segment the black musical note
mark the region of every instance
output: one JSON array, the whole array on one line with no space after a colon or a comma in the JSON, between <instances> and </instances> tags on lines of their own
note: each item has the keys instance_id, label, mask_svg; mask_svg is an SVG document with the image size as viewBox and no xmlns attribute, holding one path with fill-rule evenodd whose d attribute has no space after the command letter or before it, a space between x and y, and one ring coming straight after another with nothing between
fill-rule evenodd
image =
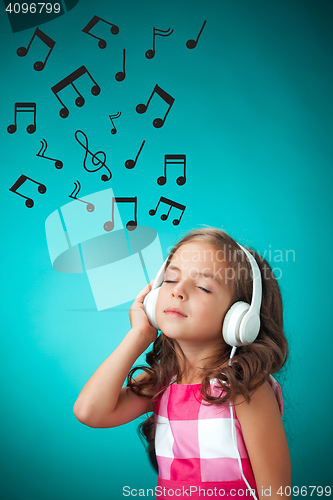
<instances>
[{"instance_id":1,"label":"black musical note","mask_svg":"<svg viewBox=\"0 0 333 500\"><path fill-rule=\"evenodd\" d=\"M59 92L69 85L71 85L74 89L78 95L75 101L76 106L81 107L85 104L85 100L74 85L73 82L82 76L87 73L90 78L95 85L91 89L91 93L95 96L99 95L101 89L92 77L88 71L85 66L82 66L76 70L51 88L52 91L63 107L60 111L59 115L63 118L68 117L69 113L68 109L61 100L58 95Z\"/></svg>"},{"instance_id":2,"label":"black musical note","mask_svg":"<svg viewBox=\"0 0 333 500\"><path fill-rule=\"evenodd\" d=\"M157 179L157 183L160 185L164 185L166 183L167 179L166 173L167 167L167 165L172 164L182 164L184 167L184 176L179 176L176 181L179 186L184 185L186 182L186 155L180 154L182 155L177 155L171 154L169 155L165 155L164 160L164 176L162 176Z\"/></svg>"},{"instance_id":3,"label":"black musical note","mask_svg":"<svg viewBox=\"0 0 333 500\"><path fill-rule=\"evenodd\" d=\"M36 184L38 184L38 192L42 194L46 193L46 186L24 175L21 175L9 190L14 193L26 199L25 203L26 207L31 208L34 206L34 202L32 199L25 196L17 192L17 189L27 180L29 180Z\"/></svg>"},{"instance_id":4,"label":"black musical note","mask_svg":"<svg viewBox=\"0 0 333 500\"><path fill-rule=\"evenodd\" d=\"M138 153L137 154L135 160L130 159L125 162L125 166L127 169L131 169L135 167L137 160L140 154L145 143L145 140L143 141Z\"/></svg>"},{"instance_id":5,"label":"black musical note","mask_svg":"<svg viewBox=\"0 0 333 500\"><path fill-rule=\"evenodd\" d=\"M98 44L99 48L103 49L106 48L107 44L105 40L96 36L89 32L99 21L101 21L111 26L111 30L110 28L111 33L115 35L119 33L119 27L97 16L93 16L93 17L83 29L82 32L83 32L99 40Z\"/></svg>"},{"instance_id":6,"label":"black musical note","mask_svg":"<svg viewBox=\"0 0 333 500\"><path fill-rule=\"evenodd\" d=\"M189 49L194 49L197 45L199 38L200 37L206 23L206 20L205 20L199 33L196 39L196 40L191 39L186 42L186 47Z\"/></svg>"},{"instance_id":7,"label":"black musical note","mask_svg":"<svg viewBox=\"0 0 333 500\"><path fill-rule=\"evenodd\" d=\"M54 161L55 161L55 166L57 169L61 169L63 166L63 162L54 158L47 157L46 158L45 153L47 149L47 142L44 138L41 142L42 146L38 153L37 152L36 156ZM42 153L42 154L39 153L43 152ZM45 145L44 143L45 141ZM44 148L45 146L45 150Z\"/></svg>"},{"instance_id":8,"label":"black musical note","mask_svg":"<svg viewBox=\"0 0 333 500\"><path fill-rule=\"evenodd\" d=\"M125 69L125 49L123 49L123 70L122 72L118 72L115 76L115 79L120 82L124 80L126 76Z\"/></svg>"},{"instance_id":9,"label":"black musical note","mask_svg":"<svg viewBox=\"0 0 333 500\"><path fill-rule=\"evenodd\" d=\"M169 27L168 30L164 30L156 29L154 26L153 31L153 49L148 50L145 54L146 58L151 59L155 56L155 37L157 36L161 36L165 37L170 36L173 32L173 30L171 30L171 32Z\"/></svg>"},{"instance_id":10,"label":"black musical note","mask_svg":"<svg viewBox=\"0 0 333 500\"><path fill-rule=\"evenodd\" d=\"M27 47L19 47L17 50L17 55L21 57L26 56L35 37L37 37L50 49L44 61L45 62L40 61L36 61L33 66L36 71L40 71L44 69L47 61L54 47L56 42L37 27Z\"/></svg>"},{"instance_id":11,"label":"black musical note","mask_svg":"<svg viewBox=\"0 0 333 500\"><path fill-rule=\"evenodd\" d=\"M117 133L117 130L112 119L113 118L115 119L120 117L121 116L121 112L119 112L115 115L109 115L109 117L113 126L113 128L111 130L111 134L113 134L113 135Z\"/></svg>"},{"instance_id":12,"label":"black musical note","mask_svg":"<svg viewBox=\"0 0 333 500\"><path fill-rule=\"evenodd\" d=\"M115 201L117 203L121 202L126 203L134 203L134 220L130 220L126 223L126 227L128 231L132 231L136 229L137 225L137 197L113 197L112 200L112 220L105 223L103 227L108 232L113 230L114 226L114 205Z\"/></svg>"},{"instance_id":13,"label":"black musical note","mask_svg":"<svg viewBox=\"0 0 333 500\"><path fill-rule=\"evenodd\" d=\"M95 206L91 203L85 201L81 199L77 198L77 196L79 193L81 189L81 187L79 182L78 180L74 183L75 185L75 187L73 191L69 196L71 198L84 203L87 205L86 208L88 212L93 212L95 208ZM76 194L73 196L74 192Z\"/></svg>"},{"instance_id":14,"label":"black musical note","mask_svg":"<svg viewBox=\"0 0 333 500\"><path fill-rule=\"evenodd\" d=\"M154 94L155 93L161 97L169 106L167 111L163 119L159 118L154 119L153 124L154 128L161 128L164 124L167 116L175 100L174 98L162 89L157 85L155 85L155 87L147 102L147 104L140 104L136 106L136 111L140 114L142 114L146 112L150 103L151 100Z\"/></svg>"},{"instance_id":15,"label":"black musical note","mask_svg":"<svg viewBox=\"0 0 333 500\"><path fill-rule=\"evenodd\" d=\"M89 151L88 146L88 141L87 137L83 131L77 130L75 133L75 137L77 141L85 150L85 157L83 161L83 165L85 170L89 172L95 172L99 170L104 167L106 168L109 173L109 177L104 174L100 177L105 182L112 178L112 174L108 167L105 165L106 159L106 155L104 151L99 151L94 154ZM86 161L88 153L92 156L92 162L94 166L99 166L95 169L88 169L86 165ZM86 144L84 145L78 138L79 131L84 136ZM97 157L100 153L103 157L103 161Z\"/></svg>"},{"instance_id":16,"label":"black musical note","mask_svg":"<svg viewBox=\"0 0 333 500\"><path fill-rule=\"evenodd\" d=\"M171 210L173 207L177 209L182 210L182 213L179 219L174 219L173 221L173 225L179 225L180 222L184 212L186 208L187 207L183 205L168 199L164 197L161 197L155 209L153 209L149 210L149 215L153 216L155 215L159 205L161 202L169 205L170 206L169 210L167 214L162 214L161 216L161 220L163 221L167 220Z\"/></svg>"},{"instance_id":17,"label":"black musical note","mask_svg":"<svg viewBox=\"0 0 333 500\"><path fill-rule=\"evenodd\" d=\"M34 123L29 125L28 126L26 130L30 134L34 133L36 130L36 103L15 103L14 112L14 124L8 126L7 129L8 133L12 134L16 132L17 128L17 113L22 112L33 112L34 114Z\"/></svg>"}]
</instances>

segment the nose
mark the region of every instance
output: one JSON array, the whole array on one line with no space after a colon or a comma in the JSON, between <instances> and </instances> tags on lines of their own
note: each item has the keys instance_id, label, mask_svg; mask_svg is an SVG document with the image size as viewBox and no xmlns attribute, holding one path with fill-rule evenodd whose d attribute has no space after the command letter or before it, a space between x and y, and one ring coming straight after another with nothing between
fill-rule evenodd
<instances>
[{"instance_id":1,"label":"nose","mask_svg":"<svg viewBox=\"0 0 333 500\"><path fill-rule=\"evenodd\" d=\"M187 295L185 287L183 283L181 282L177 282L173 288L172 292L171 292L173 297L176 297L182 299L180 300L185 300L187 297Z\"/></svg>"}]
</instances>

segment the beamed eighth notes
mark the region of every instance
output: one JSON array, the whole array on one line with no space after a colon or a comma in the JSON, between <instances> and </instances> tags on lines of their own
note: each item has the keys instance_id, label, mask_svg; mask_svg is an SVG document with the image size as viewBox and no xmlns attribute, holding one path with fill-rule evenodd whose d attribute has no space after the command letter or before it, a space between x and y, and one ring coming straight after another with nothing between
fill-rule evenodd
<instances>
[{"instance_id":1,"label":"beamed eighth notes","mask_svg":"<svg viewBox=\"0 0 333 500\"><path fill-rule=\"evenodd\" d=\"M85 104L85 100L75 86L73 82L80 78L85 74L87 74L94 84L91 89L91 93L95 96L99 95L101 90L99 86L95 81L85 66L81 66L76 70L52 87L50 88L60 103L63 107L59 113L62 118L67 118L69 114L69 110L62 101L59 97L58 93L70 84L78 95L75 101L76 106L81 107Z\"/></svg>"},{"instance_id":2,"label":"beamed eighth notes","mask_svg":"<svg viewBox=\"0 0 333 500\"><path fill-rule=\"evenodd\" d=\"M146 112L148 108L154 94L156 94L160 97L169 105L167 110L163 119L157 118L153 120L153 126L156 128L161 128L164 124L167 116L170 110L174 103L175 99L171 95L166 92L160 87L156 84L146 104L140 104L136 106L136 110L140 115Z\"/></svg>"},{"instance_id":3,"label":"beamed eighth notes","mask_svg":"<svg viewBox=\"0 0 333 500\"><path fill-rule=\"evenodd\" d=\"M34 201L30 198L22 194L17 192L17 191L26 181L30 181L38 185L38 192L43 195L46 191L46 186L24 175L21 175L9 190L14 193L27 200L26 201L25 204L27 208L32 208L34 205Z\"/></svg>"},{"instance_id":4,"label":"beamed eighth notes","mask_svg":"<svg viewBox=\"0 0 333 500\"><path fill-rule=\"evenodd\" d=\"M31 45L35 37L39 38L49 49L49 50L44 61L36 61L33 66L36 71L40 71L44 69L47 61L54 47L56 42L37 27L27 47L19 47L17 50L17 56L23 57L27 55L29 51Z\"/></svg>"},{"instance_id":5,"label":"beamed eighth notes","mask_svg":"<svg viewBox=\"0 0 333 500\"><path fill-rule=\"evenodd\" d=\"M160 218L161 218L162 221L166 221L168 218L172 208L176 209L181 210L181 214L179 218L173 220L173 225L179 225L183 215L186 208L187 207L174 201L166 198L164 197L160 197L160 199L157 204L156 208L149 211L149 215L153 216L155 215L160 204L161 203L165 203L163 204L169 205L169 210L166 214L162 214Z\"/></svg>"},{"instance_id":6,"label":"beamed eighth notes","mask_svg":"<svg viewBox=\"0 0 333 500\"><path fill-rule=\"evenodd\" d=\"M85 33L94 38L99 40L98 43L99 48L103 49L106 48L107 44L105 40L91 33L90 32L99 21L103 22L111 26L110 32L114 35L115 35L119 33L119 27L97 16L93 16L93 17L88 23L82 30Z\"/></svg>"},{"instance_id":7,"label":"beamed eighth notes","mask_svg":"<svg viewBox=\"0 0 333 500\"><path fill-rule=\"evenodd\" d=\"M17 130L17 113L27 112L32 113L33 113L33 124L28 125L26 130L30 134L34 133L36 130L36 103L32 102L33 103L26 103L18 102L20 103L15 103L14 110L14 124L9 125L7 128L8 133L12 134L16 132Z\"/></svg>"}]
</instances>

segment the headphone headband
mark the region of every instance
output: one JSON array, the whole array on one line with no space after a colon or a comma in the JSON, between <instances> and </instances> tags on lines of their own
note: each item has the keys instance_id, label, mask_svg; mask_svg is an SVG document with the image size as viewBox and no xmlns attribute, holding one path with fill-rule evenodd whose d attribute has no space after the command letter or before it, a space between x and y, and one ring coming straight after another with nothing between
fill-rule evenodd
<instances>
[{"instance_id":1,"label":"headphone headband","mask_svg":"<svg viewBox=\"0 0 333 500\"><path fill-rule=\"evenodd\" d=\"M255 312L259 315L260 311L262 296L262 283L261 274L258 265L256 261L252 255L248 250L238 243L239 248L240 247L247 257L250 263L252 272L252 278L253 286L251 306L249 311Z\"/></svg>"}]
</instances>

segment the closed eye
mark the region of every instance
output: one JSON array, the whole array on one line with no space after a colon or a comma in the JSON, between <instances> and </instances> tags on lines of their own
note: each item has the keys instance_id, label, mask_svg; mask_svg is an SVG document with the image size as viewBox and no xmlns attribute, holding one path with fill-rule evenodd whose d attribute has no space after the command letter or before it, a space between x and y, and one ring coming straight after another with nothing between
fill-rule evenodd
<instances>
[{"instance_id":1,"label":"closed eye","mask_svg":"<svg viewBox=\"0 0 333 500\"><path fill-rule=\"evenodd\" d=\"M204 288L204 287L199 286L198 288L205 292L206 293L210 294L212 292L210 291L209 290ZM164 280L163 283L177 283L177 281L169 280Z\"/></svg>"}]
</instances>

